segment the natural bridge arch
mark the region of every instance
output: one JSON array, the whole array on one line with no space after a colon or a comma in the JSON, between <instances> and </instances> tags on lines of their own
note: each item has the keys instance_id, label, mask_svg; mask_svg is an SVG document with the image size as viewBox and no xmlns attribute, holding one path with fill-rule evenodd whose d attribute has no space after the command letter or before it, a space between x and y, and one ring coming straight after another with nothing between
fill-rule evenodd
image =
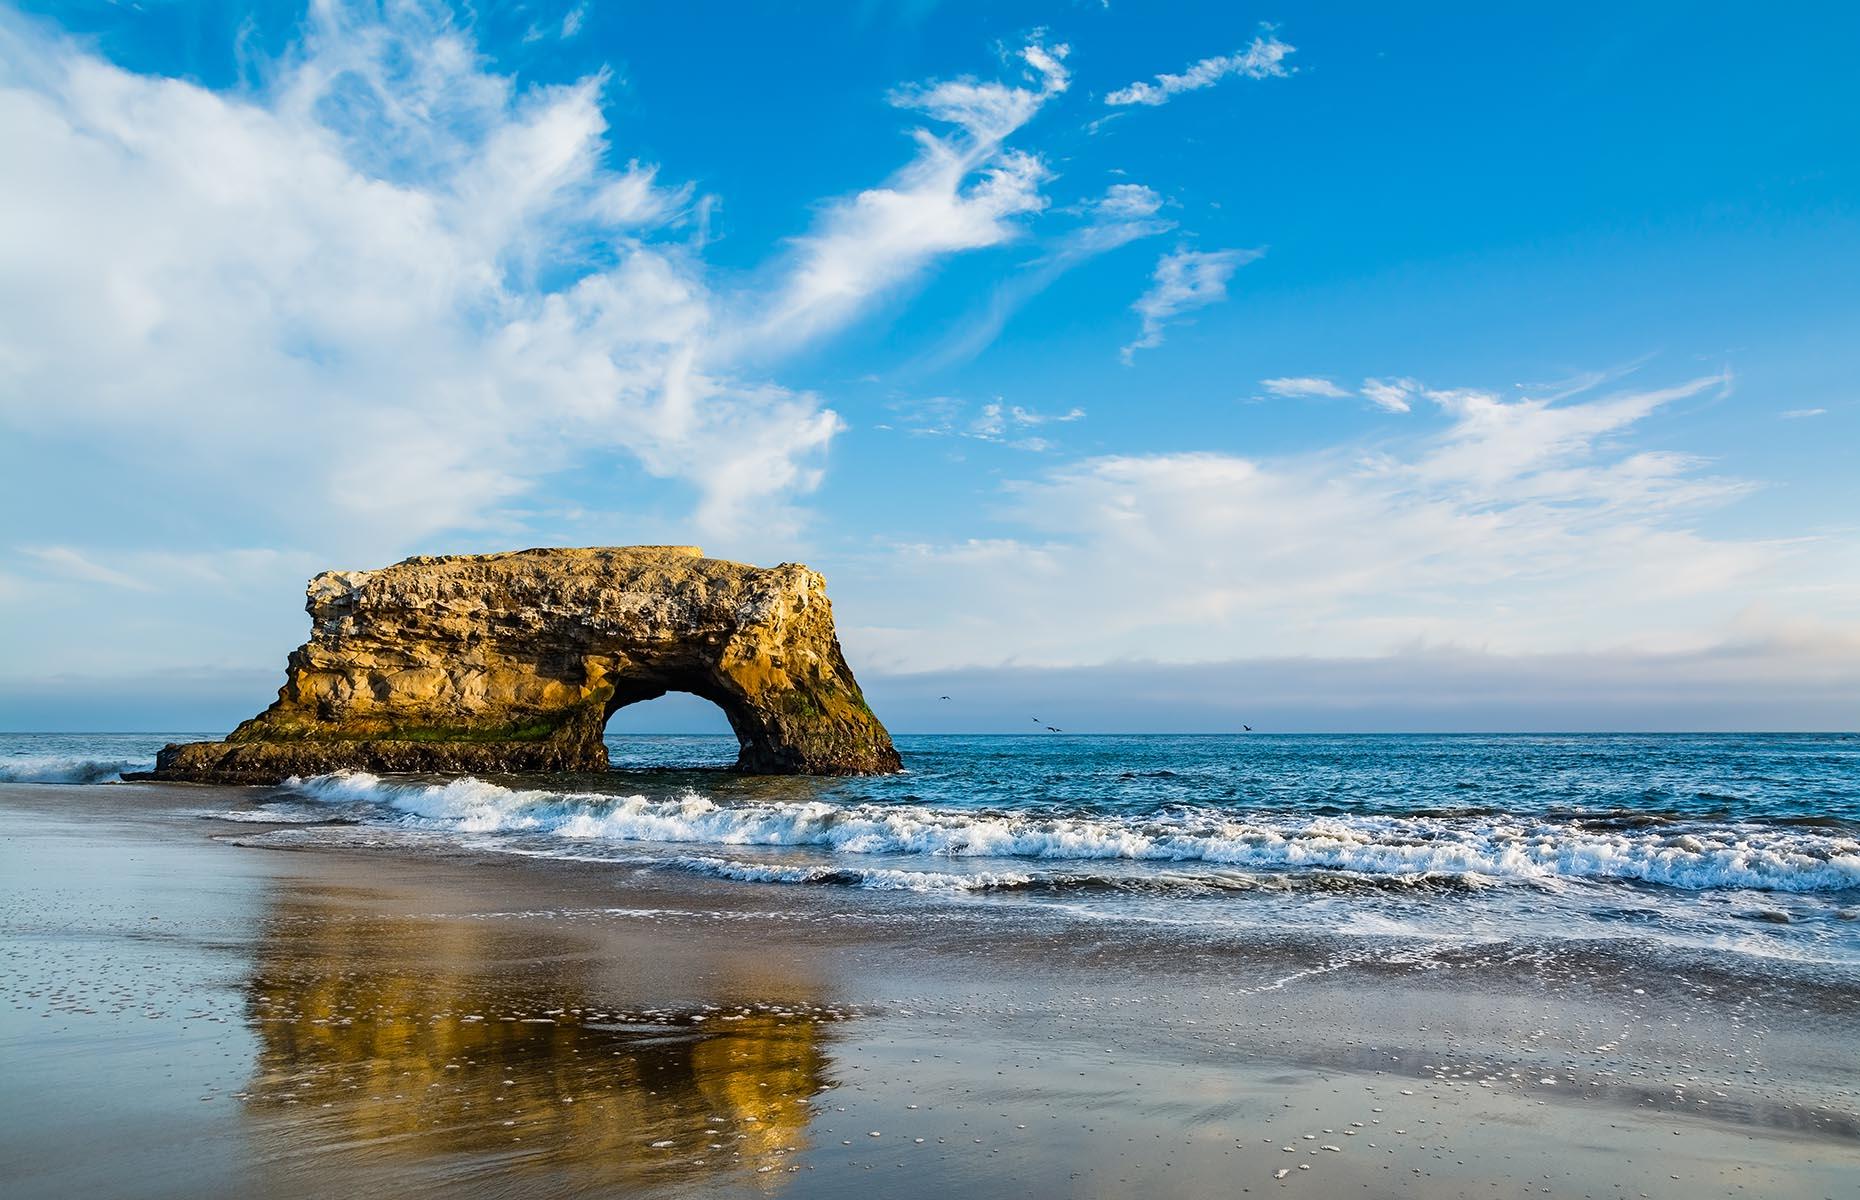
<instances>
[{"instance_id":1,"label":"natural bridge arch","mask_svg":"<svg viewBox=\"0 0 1860 1200\"><path fill-rule=\"evenodd\" d=\"M288 678L275 704L219 742L168 746L157 759L157 778L261 782L346 768L447 773L601 771L609 765L602 730L619 708L683 690L722 708L739 740L738 770L767 773L863 774L897 770L900 760L841 655L822 578L799 563L763 568L703 557L695 546L525 550L485 556L416 557L374 572L324 572L308 584L313 637L290 656Z\"/></svg>"}]
</instances>

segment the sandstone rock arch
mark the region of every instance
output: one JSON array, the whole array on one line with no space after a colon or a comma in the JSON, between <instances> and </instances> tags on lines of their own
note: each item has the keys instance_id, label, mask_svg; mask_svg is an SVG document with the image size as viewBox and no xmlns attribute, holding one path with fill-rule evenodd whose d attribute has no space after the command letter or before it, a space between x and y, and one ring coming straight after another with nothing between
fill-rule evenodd
<instances>
[{"instance_id":1,"label":"sandstone rock arch","mask_svg":"<svg viewBox=\"0 0 1860 1200\"><path fill-rule=\"evenodd\" d=\"M706 557L696 547L539 549L480 556L416 557L377 571L320 573L307 586L312 639L290 655L287 680L271 708L240 725L225 741L171 745L159 753L154 778L264 783L334 770L502 773L604 771L609 763L602 735L607 719L621 707L685 690L721 707L740 741L737 769L761 773L862 774L899 770L899 757L842 657L822 576L797 563L765 569Z\"/></svg>"}]
</instances>

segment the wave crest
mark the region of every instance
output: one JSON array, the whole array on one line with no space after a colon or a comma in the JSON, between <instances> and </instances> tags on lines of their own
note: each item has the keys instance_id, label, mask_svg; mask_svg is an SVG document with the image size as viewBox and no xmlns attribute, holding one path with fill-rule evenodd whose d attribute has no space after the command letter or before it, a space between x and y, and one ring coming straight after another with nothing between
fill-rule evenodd
<instances>
[{"instance_id":1,"label":"wave crest","mask_svg":"<svg viewBox=\"0 0 1860 1200\"><path fill-rule=\"evenodd\" d=\"M152 760L50 755L26 755L0 760L0 782L58 784L92 784L118 781L124 772L152 769Z\"/></svg>"},{"instance_id":2,"label":"wave crest","mask_svg":"<svg viewBox=\"0 0 1860 1200\"><path fill-rule=\"evenodd\" d=\"M386 805L401 823L473 833L531 832L568 839L723 846L812 847L847 855L1197 863L1270 870L1329 870L1380 876L1450 876L1520 881L1619 880L1690 889L1743 888L1795 892L1860 889L1860 840L1807 831L1742 824L1667 825L1656 828L1590 828L1574 822L1486 815L1473 817L1239 815L1211 809L1179 808L1161 817L1087 817L904 806L761 802L724 807L691 790L671 799L511 789L468 777L441 784L393 783L364 772L292 780L295 790L314 797ZM734 864L740 872L811 872L818 868ZM804 881L833 882L837 866Z\"/></svg>"}]
</instances>

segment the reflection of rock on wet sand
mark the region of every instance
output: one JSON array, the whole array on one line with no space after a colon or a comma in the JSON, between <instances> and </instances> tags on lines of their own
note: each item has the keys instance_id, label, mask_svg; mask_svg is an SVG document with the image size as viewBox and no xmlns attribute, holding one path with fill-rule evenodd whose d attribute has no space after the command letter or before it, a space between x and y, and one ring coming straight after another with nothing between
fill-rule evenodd
<instances>
[{"instance_id":1,"label":"reflection of rock on wet sand","mask_svg":"<svg viewBox=\"0 0 1860 1200\"><path fill-rule=\"evenodd\" d=\"M248 993L248 1013L260 1044L248 1110L280 1140L279 1160L339 1145L348 1157L477 1157L493 1171L573 1171L576 1180L695 1182L714 1173L786 1174L786 1155L806 1147L809 1097L826 1087L825 1027L843 1014L803 999L780 1004L719 1001L690 1011L626 1011L605 1005L596 967L531 930L472 920L354 919L315 904L285 904L275 909Z\"/></svg>"}]
</instances>

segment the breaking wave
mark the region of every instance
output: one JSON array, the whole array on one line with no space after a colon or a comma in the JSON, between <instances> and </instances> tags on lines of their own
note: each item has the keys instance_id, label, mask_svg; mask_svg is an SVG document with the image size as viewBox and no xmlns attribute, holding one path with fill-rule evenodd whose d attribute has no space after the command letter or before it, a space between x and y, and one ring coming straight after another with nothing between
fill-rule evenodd
<instances>
[{"instance_id":1,"label":"breaking wave","mask_svg":"<svg viewBox=\"0 0 1860 1200\"><path fill-rule=\"evenodd\" d=\"M762 802L723 806L690 790L673 799L511 789L468 777L443 784L397 783L357 772L290 781L295 791L314 798L383 805L397 824L469 833L532 833L570 840L707 846L812 847L843 855L1202 864L1272 871L1341 871L1373 876L1440 876L1529 882L1632 881L1692 890L1742 888L1786 892L1826 892L1860 888L1860 839L1811 830L1744 823L1669 823L1651 827L1594 828L1578 822L1497 815L1435 816L1239 814L1189 806L1152 816L1076 816L894 805ZM704 855L686 865L726 877L918 890L961 890L1025 884L1024 877L864 870L855 867L744 863Z\"/></svg>"},{"instance_id":2,"label":"breaking wave","mask_svg":"<svg viewBox=\"0 0 1860 1200\"><path fill-rule=\"evenodd\" d=\"M152 769L153 760L51 755L28 755L0 759L0 783L92 784L117 781L124 772Z\"/></svg>"}]
</instances>

